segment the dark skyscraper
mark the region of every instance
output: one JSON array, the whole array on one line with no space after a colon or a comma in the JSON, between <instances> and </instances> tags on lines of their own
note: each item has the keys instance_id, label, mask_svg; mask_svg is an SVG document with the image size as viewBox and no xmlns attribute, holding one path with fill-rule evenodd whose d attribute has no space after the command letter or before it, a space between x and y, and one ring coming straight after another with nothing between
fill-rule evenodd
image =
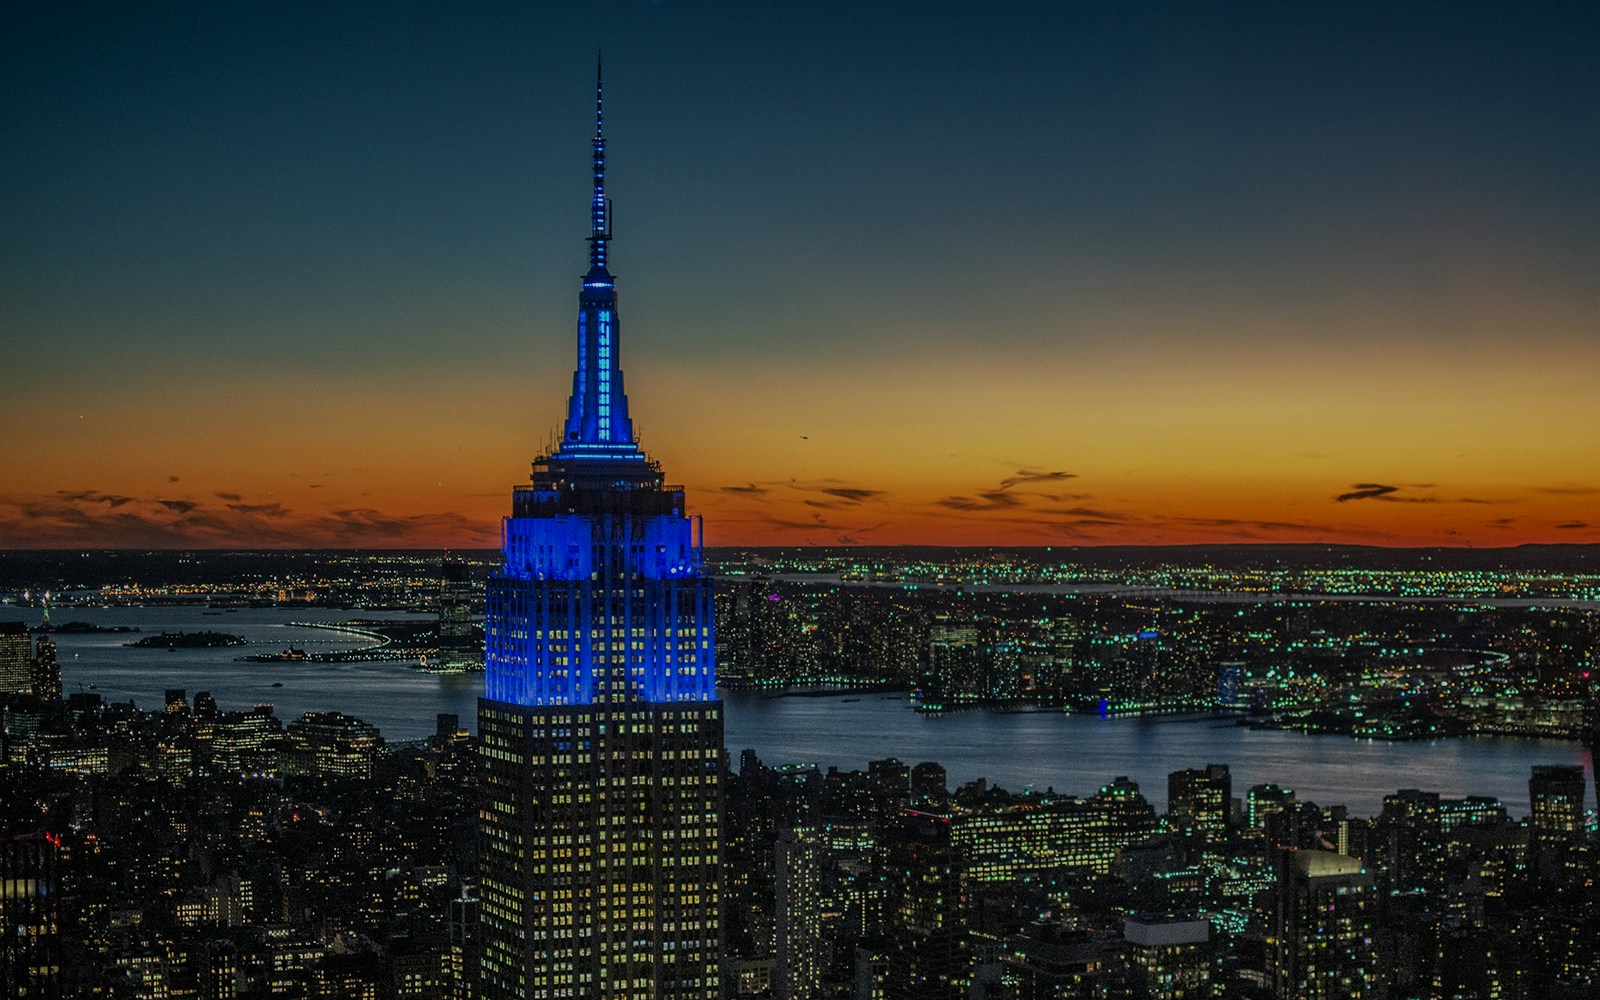
<instances>
[{"instance_id":1,"label":"dark skyscraper","mask_svg":"<svg viewBox=\"0 0 1600 1000\"><path fill-rule=\"evenodd\" d=\"M62 996L60 981L61 964L58 905L61 838L55 834L37 833L0 839L0 995L17 1000L25 998L52 998Z\"/></svg>"},{"instance_id":2,"label":"dark skyscraper","mask_svg":"<svg viewBox=\"0 0 1600 1000\"><path fill-rule=\"evenodd\" d=\"M1209 847L1224 843L1228 837L1231 802L1231 777L1227 765L1212 765L1204 769L1191 769L1172 772L1168 778L1168 810L1173 823L1184 836L1193 842Z\"/></svg>"},{"instance_id":3,"label":"dark skyscraper","mask_svg":"<svg viewBox=\"0 0 1600 1000\"><path fill-rule=\"evenodd\" d=\"M0 694L26 692L31 689L30 666L30 639L26 623L19 621L0 622Z\"/></svg>"},{"instance_id":4,"label":"dark skyscraper","mask_svg":"<svg viewBox=\"0 0 1600 1000\"><path fill-rule=\"evenodd\" d=\"M41 634L38 638L35 647L35 654L30 663L30 680L33 693L41 699L50 700L60 700L63 694L61 674L56 645L48 634Z\"/></svg>"},{"instance_id":5,"label":"dark skyscraper","mask_svg":"<svg viewBox=\"0 0 1600 1000\"><path fill-rule=\"evenodd\" d=\"M889 893L884 922L888 963L885 996L894 1000L932 1000L963 997L967 992L967 937L961 895L961 852L953 842L949 815L907 810L896 820L887 820L877 846Z\"/></svg>"},{"instance_id":6,"label":"dark skyscraper","mask_svg":"<svg viewBox=\"0 0 1600 1000\"><path fill-rule=\"evenodd\" d=\"M1577 843L1583 838L1584 828L1585 775L1582 767L1573 765L1539 765L1533 767L1529 783L1530 805L1530 832L1535 849Z\"/></svg>"},{"instance_id":7,"label":"dark skyscraper","mask_svg":"<svg viewBox=\"0 0 1600 1000\"><path fill-rule=\"evenodd\" d=\"M427 662L427 669L444 673L459 673L480 669L483 664L483 648L477 637L472 615L474 599L473 586L466 564L447 555L441 566L441 581L438 599L438 624L437 645L433 659Z\"/></svg>"},{"instance_id":8,"label":"dark skyscraper","mask_svg":"<svg viewBox=\"0 0 1600 1000\"><path fill-rule=\"evenodd\" d=\"M503 533L504 566L489 582L486 601L486 695L480 702L480 995L485 998L592 997L710 998L719 995L720 889L718 828L723 719L715 688L710 581L704 573L696 523L684 514L684 494L636 444L618 354L617 293L607 264L609 204L604 191L605 148L598 86L589 262L580 295L577 368L560 444L534 462L530 486L517 487Z\"/></svg>"},{"instance_id":9,"label":"dark skyscraper","mask_svg":"<svg viewBox=\"0 0 1600 1000\"><path fill-rule=\"evenodd\" d=\"M1372 913L1374 902L1373 878L1357 859L1324 850L1289 850L1278 857L1269 950L1275 994L1281 1000L1356 1000L1370 995L1373 956Z\"/></svg>"}]
</instances>

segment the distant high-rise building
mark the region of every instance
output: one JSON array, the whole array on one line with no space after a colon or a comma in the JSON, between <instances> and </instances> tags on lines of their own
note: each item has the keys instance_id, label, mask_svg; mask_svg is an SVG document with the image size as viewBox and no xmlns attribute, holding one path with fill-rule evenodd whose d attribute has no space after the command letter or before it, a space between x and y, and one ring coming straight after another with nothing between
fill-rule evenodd
<instances>
[{"instance_id":1,"label":"distant high-rise building","mask_svg":"<svg viewBox=\"0 0 1600 1000\"><path fill-rule=\"evenodd\" d=\"M17 1000L64 997L60 980L62 964L58 903L62 848L59 837L45 832L13 837L0 837L0 996Z\"/></svg>"},{"instance_id":2,"label":"distant high-rise building","mask_svg":"<svg viewBox=\"0 0 1600 1000\"><path fill-rule=\"evenodd\" d=\"M1373 956L1372 922L1374 902L1373 880L1359 860L1320 849L1283 851L1278 860L1269 949L1273 985L1278 1000L1358 1000L1371 995Z\"/></svg>"},{"instance_id":3,"label":"distant high-rise building","mask_svg":"<svg viewBox=\"0 0 1600 1000\"><path fill-rule=\"evenodd\" d=\"M1585 775L1583 767L1576 765L1539 765L1533 767L1529 783L1530 805L1530 833L1534 849L1577 843L1582 838L1584 830Z\"/></svg>"},{"instance_id":4,"label":"distant high-rise building","mask_svg":"<svg viewBox=\"0 0 1600 1000\"><path fill-rule=\"evenodd\" d=\"M186 698L186 691L182 689L165 689L164 712L171 714L185 714L190 710Z\"/></svg>"},{"instance_id":5,"label":"distant high-rise building","mask_svg":"<svg viewBox=\"0 0 1600 1000\"><path fill-rule=\"evenodd\" d=\"M993 629L989 623L969 616L939 613L930 625L923 688L923 706L930 709L941 709L957 703L971 702L992 696L994 665Z\"/></svg>"},{"instance_id":6,"label":"distant high-rise building","mask_svg":"<svg viewBox=\"0 0 1600 1000\"><path fill-rule=\"evenodd\" d=\"M1185 839L1207 846L1219 845L1227 840L1232 796L1231 776L1227 765L1212 764L1204 769L1190 769L1171 772L1168 779L1168 815Z\"/></svg>"},{"instance_id":7,"label":"distant high-rise building","mask_svg":"<svg viewBox=\"0 0 1600 1000\"><path fill-rule=\"evenodd\" d=\"M1597 807L1600 806L1600 670L1588 670L1584 675L1586 682L1584 695L1583 722L1583 741L1590 754L1591 768Z\"/></svg>"},{"instance_id":8,"label":"distant high-rise building","mask_svg":"<svg viewBox=\"0 0 1600 1000\"><path fill-rule=\"evenodd\" d=\"M1110 872L1121 850L1150 837L1156 830L1156 815L1134 781L1119 776L1088 799L1060 796L1038 801L1025 800L964 810L953 819L952 838L962 854L965 878L974 883L1014 881L1033 874L1074 869L1104 874Z\"/></svg>"},{"instance_id":9,"label":"distant high-rise building","mask_svg":"<svg viewBox=\"0 0 1600 1000\"><path fill-rule=\"evenodd\" d=\"M967 994L967 936L961 894L960 855L951 838L951 819L946 815L907 810L897 823L890 823L878 845L887 888L886 911L884 921L887 972L884 995L891 1000L954 1000Z\"/></svg>"},{"instance_id":10,"label":"distant high-rise building","mask_svg":"<svg viewBox=\"0 0 1600 1000\"><path fill-rule=\"evenodd\" d=\"M441 565L441 581L438 599L438 623L437 642L433 657L425 662L430 671L445 673L461 673L483 669L483 648L472 614L476 596L475 589L466 564L460 560L446 556Z\"/></svg>"},{"instance_id":11,"label":"distant high-rise building","mask_svg":"<svg viewBox=\"0 0 1600 1000\"><path fill-rule=\"evenodd\" d=\"M27 624L21 621L0 621L0 694L25 693L31 691L30 662L31 644Z\"/></svg>"},{"instance_id":12,"label":"distant high-rise building","mask_svg":"<svg viewBox=\"0 0 1600 1000\"><path fill-rule=\"evenodd\" d=\"M1463 827L1493 825L1505 822L1508 818L1507 809L1496 797L1469 796L1459 799L1440 799L1440 824L1442 834Z\"/></svg>"},{"instance_id":13,"label":"distant high-rise building","mask_svg":"<svg viewBox=\"0 0 1600 1000\"><path fill-rule=\"evenodd\" d=\"M1247 793L1245 811L1246 824L1254 834L1264 833L1269 815L1283 811L1289 805L1295 802L1296 796L1294 790L1284 788L1272 783L1263 783L1251 787Z\"/></svg>"},{"instance_id":14,"label":"distant high-rise building","mask_svg":"<svg viewBox=\"0 0 1600 1000\"><path fill-rule=\"evenodd\" d=\"M870 787L872 809L878 816L895 817L907 802L910 792L910 768L901 761L893 757L885 759L870 761L868 765L868 779Z\"/></svg>"},{"instance_id":15,"label":"distant high-rise building","mask_svg":"<svg viewBox=\"0 0 1600 1000\"><path fill-rule=\"evenodd\" d=\"M1127 964L1130 995L1137 1000L1198 1000L1211 997L1211 926L1208 920L1191 916L1128 917L1124 924L1124 936L1127 946Z\"/></svg>"},{"instance_id":16,"label":"distant high-rise building","mask_svg":"<svg viewBox=\"0 0 1600 1000\"><path fill-rule=\"evenodd\" d=\"M477 949L476 944L480 905L477 897L463 896L450 901L448 912L448 944L444 963L448 974L449 988L445 994L446 1000L472 1000L477 995L473 988L476 978Z\"/></svg>"},{"instance_id":17,"label":"distant high-rise building","mask_svg":"<svg viewBox=\"0 0 1600 1000\"><path fill-rule=\"evenodd\" d=\"M666 485L660 467L641 450L634 436L619 358L616 286L607 264L609 207L604 190L605 146L597 85L589 268L581 286L577 365L565 424L555 451L534 461L531 486L517 487L503 533L504 563L489 581L486 598L486 694L479 702L480 782L478 865L481 902L480 998L712 998L720 995L720 783L722 771L722 713L714 685L711 582L704 572L696 521L686 516L683 489Z\"/></svg>"},{"instance_id":18,"label":"distant high-rise building","mask_svg":"<svg viewBox=\"0 0 1600 1000\"><path fill-rule=\"evenodd\" d=\"M1240 706L1240 690L1245 664L1236 662L1224 662L1219 665L1217 696L1218 705L1225 708Z\"/></svg>"},{"instance_id":19,"label":"distant high-rise building","mask_svg":"<svg viewBox=\"0 0 1600 1000\"><path fill-rule=\"evenodd\" d=\"M39 634L35 647L34 655L30 663L30 684L32 692L39 698L51 701L59 701L62 697L63 692L61 671L57 653L57 647L48 634Z\"/></svg>"},{"instance_id":20,"label":"distant high-rise building","mask_svg":"<svg viewBox=\"0 0 1600 1000\"><path fill-rule=\"evenodd\" d=\"M379 730L363 720L337 712L308 712L300 719L290 723L285 733L282 763L283 773L363 780L371 780L376 761L384 746Z\"/></svg>"},{"instance_id":21,"label":"distant high-rise building","mask_svg":"<svg viewBox=\"0 0 1600 1000\"><path fill-rule=\"evenodd\" d=\"M205 772L215 775L270 776L278 771L279 745L283 735L283 728L271 705L255 705L250 711L232 711L203 716L197 720L194 731L196 742L201 746ZM201 702L197 694L196 705Z\"/></svg>"},{"instance_id":22,"label":"distant high-rise building","mask_svg":"<svg viewBox=\"0 0 1600 1000\"><path fill-rule=\"evenodd\" d=\"M827 857L826 845L814 830L802 827L785 829L778 837L774 854L775 922L775 967L773 996L778 1000L810 1000L821 995L821 980L825 960L822 921L823 908L822 879Z\"/></svg>"},{"instance_id":23,"label":"distant high-rise building","mask_svg":"<svg viewBox=\"0 0 1600 1000\"><path fill-rule=\"evenodd\" d=\"M1384 797L1383 810L1376 822L1378 840L1376 862L1388 880L1388 887L1405 891L1428 890L1441 891L1445 881L1445 855L1441 798L1438 793L1415 789L1402 789Z\"/></svg>"},{"instance_id":24,"label":"distant high-rise building","mask_svg":"<svg viewBox=\"0 0 1600 1000\"><path fill-rule=\"evenodd\" d=\"M948 796L947 777L945 768L936 762L924 761L911 768L910 780L912 797L918 805L941 805Z\"/></svg>"}]
</instances>

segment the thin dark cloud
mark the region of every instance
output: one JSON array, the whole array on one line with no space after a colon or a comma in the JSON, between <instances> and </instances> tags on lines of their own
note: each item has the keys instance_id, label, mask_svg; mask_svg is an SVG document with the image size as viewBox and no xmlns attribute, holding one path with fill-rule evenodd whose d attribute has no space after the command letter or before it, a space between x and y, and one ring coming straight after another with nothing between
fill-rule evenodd
<instances>
[{"instance_id":1,"label":"thin dark cloud","mask_svg":"<svg viewBox=\"0 0 1600 1000\"><path fill-rule=\"evenodd\" d=\"M134 501L133 497L117 494L111 494L93 490L77 490L67 491L57 491L56 495L66 500L94 503L103 503L114 509Z\"/></svg>"},{"instance_id":2,"label":"thin dark cloud","mask_svg":"<svg viewBox=\"0 0 1600 1000\"><path fill-rule=\"evenodd\" d=\"M1378 499L1397 492L1398 487L1376 484L1355 484L1351 491L1339 495L1335 498L1336 502L1344 502L1363 499Z\"/></svg>"},{"instance_id":3,"label":"thin dark cloud","mask_svg":"<svg viewBox=\"0 0 1600 1000\"><path fill-rule=\"evenodd\" d=\"M764 518L764 523L779 527L800 530L810 530L820 526L827 527L816 521L806 522L774 517Z\"/></svg>"},{"instance_id":4,"label":"thin dark cloud","mask_svg":"<svg viewBox=\"0 0 1600 1000\"><path fill-rule=\"evenodd\" d=\"M23 498L0 496L0 537L28 547L90 546L107 548L217 546L239 545L305 547L428 543L437 538L451 538L456 545L490 544L499 536L495 528L454 512L395 516L364 508L350 508L319 516L299 516L278 502L230 504L213 510L200 501L162 498L140 499L90 490L68 490L49 495Z\"/></svg>"},{"instance_id":5,"label":"thin dark cloud","mask_svg":"<svg viewBox=\"0 0 1600 1000\"><path fill-rule=\"evenodd\" d=\"M851 545L866 543L865 536L886 526L892 522L884 521L869 525L841 523L815 509L811 513L811 521L805 521L773 516L762 517L755 521L743 521L738 523L756 523L798 531L822 533L806 537L806 544L828 544ZM855 509L853 505L843 509Z\"/></svg>"},{"instance_id":6,"label":"thin dark cloud","mask_svg":"<svg viewBox=\"0 0 1600 1000\"><path fill-rule=\"evenodd\" d=\"M748 483L744 485L731 485L719 487L718 492L736 495L752 497L764 496L771 492L768 488L752 483Z\"/></svg>"},{"instance_id":7,"label":"thin dark cloud","mask_svg":"<svg viewBox=\"0 0 1600 1000\"><path fill-rule=\"evenodd\" d=\"M886 491L866 488L853 485L848 481L835 478L826 478L812 481L791 481L786 484L789 489L802 493L814 495L820 499L805 501L809 506L831 508L843 506L853 506L886 495ZM732 492L748 494L748 490L733 488Z\"/></svg>"},{"instance_id":8,"label":"thin dark cloud","mask_svg":"<svg viewBox=\"0 0 1600 1000\"><path fill-rule=\"evenodd\" d=\"M413 518L385 514L373 508L351 508L332 511L324 521L340 533L363 537L379 537L388 538L403 537L412 526Z\"/></svg>"},{"instance_id":9,"label":"thin dark cloud","mask_svg":"<svg viewBox=\"0 0 1600 1000\"><path fill-rule=\"evenodd\" d=\"M822 489L821 492L851 502L858 503L885 495L886 491L851 487L832 487Z\"/></svg>"},{"instance_id":10,"label":"thin dark cloud","mask_svg":"<svg viewBox=\"0 0 1600 1000\"><path fill-rule=\"evenodd\" d=\"M1119 522L1124 522L1136 519L1132 515L1084 507L1076 507L1065 510L1066 514L1079 517Z\"/></svg>"},{"instance_id":11,"label":"thin dark cloud","mask_svg":"<svg viewBox=\"0 0 1600 1000\"><path fill-rule=\"evenodd\" d=\"M1090 498L1090 494L1062 494L1015 488L1027 484L1059 482L1077 478L1076 474L1063 471L1045 471L1030 469L1021 469L1015 474L1004 479L995 487L976 491L972 494L949 495L932 501L932 505L954 511L968 512L1005 511L1028 507L1040 500L1058 503L1078 502ZM1061 523L1041 520L1040 523Z\"/></svg>"},{"instance_id":12,"label":"thin dark cloud","mask_svg":"<svg viewBox=\"0 0 1600 1000\"><path fill-rule=\"evenodd\" d=\"M1030 483L1049 482L1078 478L1076 474L1063 471L1046 471L1023 469L1001 481L1000 490L1008 490L1018 485Z\"/></svg>"},{"instance_id":13,"label":"thin dark cloud","mask_svg":"<svg viewBox=\"0 0 1600 1000\"><path fill-rule=\"evenodd\" d=\"M1357 483L1352 486L1351 490L1334 497L1335 502L1340 503L1357 500L1372 500L1397 503L1434 503L1439 501L1433 497L1397 496L1402 487L1375 483ZM1430 488L1432 484L1420 484L1415 488Z\"/></svg>"},{"instance_id":14,"label":"thin dark cloud","mask_svg":"<svg viewBox=\"0 0 1600 1000\"><path fill-rule=\"evenodd\" d=\"M103 516L98 513L92 514L88 511L76 505L47 498L38 500L24 501L17 504L19 510L27 519L39 521L44 524L63 523L85 525L94 523L98 517Z\"/></svg>"},{"instance_id":15,"label":"thin dark cloud","mask_svg":"<svg viewBox=\"0 0 1600 1000\"><path fill-rule=\"evenodd\" d=\"M1558 524L1554 527L1561 530L1575 530L1589 528L1589 523L1581 521L1569 521L1569 522Z\"/></svg>"},{"instance_id":16,"label":"thin dark cloud","mask_svg":"<svg viewBox=\"0 0 1600 1000\"><path fill-rule=\"evenodd\" d=\"M1002 489L981 493L974 496L949 496L933 501L935 505L958 511L985 511L1015 509L1024 505L1024 501L1015 494L1006 492Z\"/></svg>"},{"instance_id":17,"label":"thin dark cloud","mask_svg":"<svg viewBox=\"0 0 1600 1000\"><path fill-rule=\"evenodd\" d=\"M169 475L167 479L169 483L175 483L180 481L180 477L176 475Z\"/></svg>"},{"instance_id":18,"label":"thin dark cloud","mask_svg":"<svg viewBox=\"0 0 1600 1000\"><path fill-rule=\"evenodd\" d=\"M885 521L874 525L851 529L841 532L837 536L837 544L848 545L864 544L867 540L863 537L886 526L892 522Z\"/></svg>"},{"instance_id":19,"label":"thin dark cloud","mask_svg":"<svg viewBox=\"0 0 1600 1000\"><path fill-rule=\"evenodd\" d=\"M470 541L490 540L498 536L492 528L456 512L409 515L390 515L372 508L347 508L333 511L312 521L307 533L331 538L343 543L370 542L390 542L428 534L453 533Z\"/></svg>"},{"instance_id":20,"label":"thin dark cloud","mask_svg":"<svg viewBox=\"0 0 1600 1000\"><path fill-rule=\"evenodd\" d=\"M186 529L202 531L222 535L238 533L241 527L238 523L225 517L219 513L206 511L185 513L176 523Z\"/></svg>"},{"instance_id":21,"label":"thin dark cloud","mask_svg":"<svg viewBox=\"0 0 1600 1000\"><path fill-rule=\"evenodd\" d=\"M241 494L230 492L218 492L214 494L216 497L225 501L241 501L243 498Z\"/></svg>"}]
</instances>

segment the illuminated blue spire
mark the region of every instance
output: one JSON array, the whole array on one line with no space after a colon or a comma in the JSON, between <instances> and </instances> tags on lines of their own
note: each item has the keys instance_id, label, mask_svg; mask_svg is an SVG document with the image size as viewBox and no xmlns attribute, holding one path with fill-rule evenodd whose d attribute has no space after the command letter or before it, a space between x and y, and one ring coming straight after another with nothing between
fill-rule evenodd
<instances>
[{"instance_id":1,"label":"illuminated blue spire","mask_svg":"<svg viewBox=\"0 0 1600 1000\"><path fill-rule=\"evenodd\" d=\"M639 464L641 471L648 463L635 441L620 364L615 280L607 268L611 207L605 193L605 142L603 130L603 76L597 59L595 135L593 141L593 191L589 245L589 269L582 282L578 331L578 357L562 440L551 460L562 464L572 460L608 460Z\"/></svg>"},{"instance_id":2,"label":"illuminated blue spire","mask_svg":"<svg viewBox=\"0 0 1600 1000\"><path fill-rule=\"evenodd\" d=\"M611 237L608 218L610 206L605 194L605 143L603 129L603 79L602 64L597 54L596 109L596 122L593 143L593 199L591 209L591 234L588 240L590 244L590 276L585 280L594 281L597 274L606 276L607 243Z\"/></svg>"}]
</instances>

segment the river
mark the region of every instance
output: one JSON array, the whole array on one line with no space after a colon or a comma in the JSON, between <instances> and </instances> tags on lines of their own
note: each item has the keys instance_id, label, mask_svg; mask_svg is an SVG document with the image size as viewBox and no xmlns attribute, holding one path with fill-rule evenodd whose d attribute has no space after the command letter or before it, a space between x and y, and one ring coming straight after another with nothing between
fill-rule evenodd
<instances>
[{"instance_id":1,"label":"river","mask_svg":"<svg viewBox=\"0 0 1600 1000\"><path fill-rule=\"evenodd\" d=\"M1016 791L1027 786L1086 795L1116 775L1133 777L1158 809L1165 806L1167 772L1214 763L1230 764L1236 795L1256 783L1272 781L1295 789L1302 800L1346 805L1359 816L1376 813L1385 794L1406 786L1452 795L1499 796L1517 816L1528 810L1527 781L1533 764L1593 764L1576 743L1514 739L1452 739L1399 743L1248 729L1224 720L1164 717L1107 719L1054 712L993 713L975 710L931 717L912 712L904 696L881 694L785 697L753 692L729 692L726 697L726 744L734 757L751 747L769 764L803 762L857 769L872 759L894 756L910 764L933 759L946 767L952 786L980 777ZM357 636L294 626L287 623L414 617L400 613L268 608L220 612L202 607L57 608L53 620L139 627L142 633L56 633L66 691L93 690L105 698L159 709L168 688L210 692L224 710L271 702L285 722L307 710L336 709L372 722L391 740L430 735L438 713L453 713L473 727L483 675L431 675L401 663L240 662L235 657L286 649L335 650L371 644ZM247 646L166 650L129 648L124 644L161 630L218 631L244 636ZM0 618L40 621L39 609L5 608Z\"/></svg>"}]
</instances>

